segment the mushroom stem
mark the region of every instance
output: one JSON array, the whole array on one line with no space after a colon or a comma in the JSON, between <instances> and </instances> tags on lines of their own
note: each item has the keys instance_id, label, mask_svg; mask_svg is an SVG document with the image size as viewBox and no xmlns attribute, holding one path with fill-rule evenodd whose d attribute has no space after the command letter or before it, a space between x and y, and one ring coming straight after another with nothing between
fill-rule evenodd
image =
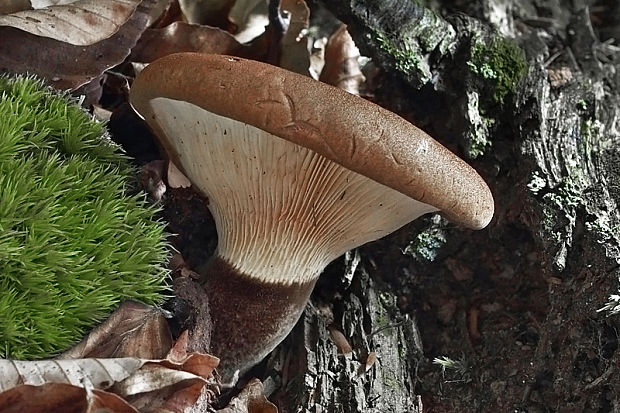
<instances>
[{"instance_id":1,"label":"mushroom stem","mask_svg":"<svg viewBox=\"0 0 620 413\"><path fill-rule=\"evenodd\" d=\"M246 370L261 360L283 340L293 327L303 310L316 281L297 282L287 285L279 283L270 284L240 273L235 268L220 257L216 256L211 261L204 277L204 287L208 297L211 320L213 324L211 332L211 352L222 360L218 370L225 379L232 377L237 369Z\"/></svg>"}]
</instances>

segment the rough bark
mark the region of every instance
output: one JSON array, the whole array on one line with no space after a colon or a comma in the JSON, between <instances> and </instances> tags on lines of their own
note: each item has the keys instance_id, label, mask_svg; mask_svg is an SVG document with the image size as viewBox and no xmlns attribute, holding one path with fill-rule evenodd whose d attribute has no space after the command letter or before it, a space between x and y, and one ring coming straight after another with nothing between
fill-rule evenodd
<instances>
[{"instance_id":1,"label":"rough bark","mask_svg":"<svg viewBox=\"0 0 620 413\"><path fill-rule=\"evenodd\" d=\"M409 0L331 0L325 6L346 23L359 48L381 68L375 100L419 125L470 162L488 182L496 198L496 215L490 227L479 232L464 231L434 217L415 223L384 240L360 249L361 260L355 271L351 260L330 268L299 325L268 362L266 384L282 412L560 411L620 411L620 351L618 347L619 314L613 314L620 273L620 215L618 211L620 172L620 50L611 39L620 37L620 7L615 1L557 0L483 0L467 2L432 2L435 12ZM342 332L353 349L351 355L338 355L338 341L330 338L329 329ZM442 365L431 362L436 356L452 359ZM377 361L366 367L370 352L377 354Z\"/></svg>"}]
</instances>

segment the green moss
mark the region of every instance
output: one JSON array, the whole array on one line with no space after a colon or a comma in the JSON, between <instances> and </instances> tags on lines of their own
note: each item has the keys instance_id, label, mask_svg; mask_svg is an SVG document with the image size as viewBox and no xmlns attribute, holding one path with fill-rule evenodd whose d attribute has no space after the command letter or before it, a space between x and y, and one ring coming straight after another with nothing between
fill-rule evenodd
<instances>
[{"instance_id":1,"label":"green moss","mask_svg":"<svg viewBox=\"0 0 620 413\"><path fill-rule=\"evenodd\" d=\"M433 217L429 227L417 234L415 238L407 245L403 251L404 254L409 255L419 261L434 261L437 256L439 251L447 241L445 230L445 220L444 222L438 214L437 216Z\"/></svg>"},{"instance_id":2,"label":"green moss","mask_svg":"<svg viewBox=\"0 0 620 413\"><path fill-rule=\"evenodd\" d=\"M465 150L467 155L470 159L474 159L484 154L487 149L493 144L490 138L492 129L495 124L495 120L485 116L479 105L479 97L478 92L470 91L466 93L468 98L467 118L471 126L465 138L466 144Z\"/></svg>"},{"instance_id":3,"label":"green moss","mask_svg":"<svg viewBox=\"0 0 620 413\"><path fill-rule=\"evenodd\" d=\"M551 191L543 196L543 200L555 210L562 213L564 217L569 220L574 218L573 210L578 207L584 204L584 200L582 196L582 185L567 177Z\"/></svg>"},{"instance_id":4,"label":"green moss","mask_svg":"<svg viewBox=\"0 0 620 413\"><path fill-rule=\"evenodd\" d=\"M420 55L420 51L414 48L408 43L397 44L385 33L378 31L374 31L373 33L376 41L380 48L394 59L396 69L406 74L409 74L415 72L424 72L424 68L421 66L422 60Z\"/></svg>"},{"instance_id":5,"label":"green moss","mask_svg":"<svg viewBox=\"0 0 620 413\"><path fill-rule=\"evenodd\" d=\"M0 208L0 339L0 358L39 358L51 356L79 340L88 329L108 315L123 299L132 298L152 304L161 302L167 273L163 266L167 253L163 224L154 219L156 210L145 203L144 195L127 195L128 178L134 174L128 160L106 137L103 125L95 121L77 105L44 87L35 79L0 77Z\"/></svg>"},{"instance_id":6,"label":"green moss","mask_svg":"<svg viewBox=\"0 0 620 413\"><path fill-rule=\"evenodd\" d=\"M479 40L474 41L471 52L471 58L468 64L473 73L477 74L486 80L491 80L494 85L494 93L493 97L496 102L502 104L507 95L514 92L520 80L525 74L527 70L527 64L524 52L518 45L511 40L501 37L497 37L489 43L485 43Z\"/></svg>"}]
</instances>

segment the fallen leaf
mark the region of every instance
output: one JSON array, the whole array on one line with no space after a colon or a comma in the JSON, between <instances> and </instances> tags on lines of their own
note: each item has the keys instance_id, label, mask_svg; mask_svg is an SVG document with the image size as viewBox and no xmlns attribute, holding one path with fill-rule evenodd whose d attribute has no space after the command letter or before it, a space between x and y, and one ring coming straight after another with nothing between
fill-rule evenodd
<instances>
[{"instance_id":1,"label":"fallen leaf","mask_svg":"<svg viewBox=\"0 0 620 413\"><path fill-rule=\"evenodd\" d=\"M174 163L169 161L168 166L167 176L168 184L171 188L187 188L191 186L190 180L178 169Z\"/></svg>"},{"instance_id":2,"label":"fallen leaf","mask_svg":"<svg viewBox=\"0 0 620 413\"><path fill-rule=\"evenodd\" d=\"M166 169L167 162L164 160L155 160L148 163L141 168L139 174L139 181L142 188L156 201L160 201L163 197L167 189L163 179Z\"/></svg>"},{"instance_id":3,"label":"fallen leaf","mask_svg":"<svg viewBox=\"0 0 620 413\"><path fill-rule=\"evenodd\" d=\"M187 354L188 332L184 331L161 364L152 369L147 366L137 375L120 383L114 388L115 392L121 395L142 412L166 412L183 413L188 406L193 406L205 390L212 396L207 398L212 401L219 390L213 381L202 381L195 379L199 377L205 379L213 378L213 373L219 362L218 358L205 354L193 353ZM169 370L157 368L161 366L165 367Z\"/></svg>"},{"instance_id":4,"label":"fallen leaf","mask_svg":"<svg viewBox=\"0 0 620 413\"><path fill-rule=\"evenodd\" d=\"M74 3L80 0L31 0L32 6L34 9L38 9L59 5L64 5Z\"/></svg>"},{"instance_id":5,"label":"fallen leaf","mask_svg":"<svg viewBox=\"0 0 620 413\"><path fill-rule=\"evenodd\" d=\"M34 73L42 77L52 86L58 89L67 89L74 90L100 76L105 70L122 62L129 54L130 50L147 26L156 18L168 0L143 0L128 21L111 37L89 46L76 46L54 39L38 36L13 27L0 26L0 72L5 71L20 73Z\"/></svg>"},{"instance_id":6,"label":"fallen leaf","mask_svg":"<svg viewBox=\"0 0 620 413\"><path fill-rule=\"evenodd\" d=\"M170 0L162 12L159 18L153 23L152 28L160 28L165 27L174 22L183 20L182 12L181 11L178 0Z\"/></svg>"},{"instance_id":7,"label":"fallen leaf","mask_svg":"<svg viewBox=\"0 0 620 413\"><path fill-rule=\"evenodd\" d=\"M344 355L347 357L352 357L353 350L350 344L342 332L334 326L330 326L328 329L331 338L337 348L339 353Z\"/></svg>"},{"instance_id":8,"label":"fallen leaf","mask_svg":"<svg viewBox=\"0 0 620 413\"><path fill-rule=\"evenodd\" d=\"M0 26L9 26L35 35L49 38L77 46L88 46L108 38L117 32L127 21L135 11L141 0L80 0L70 4L53 6L46 8L34 10L28 10L0 16Z\"/></svg>"},{"instance_id":9,"label":"fallen leaf","mask_svg":"<svg viewBox=\"0 0 620 413\"><path fill-rule=\"evenodd\" d=\"M265 32L265 27L269 24L268 11L268 0L237 0L230 11L228 18L235 25L234 38L241 43L246 43L251 41Z\"/></svg>"},{"instance_id":10,"label":"fallen leaf","mask_svg":"<svg viewBox=\"0 0 620 413\"><path fill-rule=\"evenodd\" d=\"M86 359L51 360L24 361L0 359L0 392L22 384L39 385L50 383L64 383L102 389L107 389L115 383L122 381L129 377L149 361L136 358L116 358L112 359L96 358L88 358Z\"/></svg>"},{"instance_id":11,"label":"fallen leaf","mask_svg":"<svg viewBox=\"0 0 620 413\"><path fill-rule=\"evenodd\" d=\"M184 259L181 254L174 252L170 260L169 268L171 268L173 272L173 278L178 277L189 277L195 280L200 280L200 275L191 269L186 263Z\"/></svg>"},{"instance_id":12,"label":"fallen leaf","mask_svg":"<svg viewBox=\"0 0 620 413\"><path fill-rule=\"evenodd\" d=\"M102 85L104 76L103 74L82 85L78 88L73 91L73 96L80 96L80 105L86 108L88 108L100 101L103 92Z\"/></svg>"},{"instance_id":13,"label":"fallen leaf","mask_svg":"<svg viewBox=\"0 0 620 413\"><path fill-rule=\"evenodd\" d=\"M90 412L98 405L93 401L105 403L120 396L130 403L141 412L157 412L168 411L181 413L194 404L203 393L203 389L207 384L211 393L217 392L213 372L219 362L218 358L205 354L192 353L188 354L182 353L187 344L181 342L172 354L170 359L152 360L133 358L92 358L61 360L20 361L0 360L0 411L4 412L2 406L14 403L15 398L23 394L23 385L30 385L24 390L31 394L42 393L49 384L64 384L63 391L55 396L72 395L65 403L75 406L86 397ZM45 394L47 411L69 411L54 395L58 392L58 386L53 386L55 392ZM35 411L34 407L30 406L21 411ZM28 400L19 400L24 406L28 406ZM58 405L63 407L57 409L53 407ZM124 409L119 411L136 411Z\"/></svg>"},{"instance_id":14,"label":"fallen leaf","mask_svg":"<svg viewBox=\"0 0 620 413\"><path fill-rule=\"evenodd\" d=\"M281 0L281 10L290 16L290 21L288 27L281 40L281 49L280 53L279 66L288 70L308 76L310 76L310 59L307 44L307 39L303 32L308 28L310 11L304 0Z\"/></svg>"},{"instance_id":15,"label":"fallen leaf","mask_svg":"<svg viewBox=\"0 0 620 413\"><path fill-rule=\"evenodd\" d=\"M359 51L348 32L344 23L331 35L326 45L325 52L325 63L320 75L319 80L323 82L340 88L352 94L359 95L359 89L365 78L361 71L358 61L360 55Z\"/></svg>"},{"instance_id":16,"label":"fallen leaf","mask_svg":"<svg viewBox=\"0 0 620 413\"><path fill-rule=\"evenodd\" d=\"M106 109L105 109L98 105L93 105L93 116L98 120L104 122L108 122L111 116L112 112Z\"/></svg>"},{"instance_id":17,"label":"fallen leaf","mask_svg":"<svg viewBox=\"0 0 620 413\"><path fill-rule=\"evenodd\" d=\"M0 5L0 15L14 13L19 11L28 10L31 8L31 4L29 0L4 0Z\"/></svg>"},{"instance_id":18,"label":"fallen leaf","mask_svg":"<svg viewBox=\"0 0 620 413\"><path fill-rule=\"evenodd\" d=\"M229 33L217 28L182 22L175 22L163 28L146 30L132 51L129 59L134 62L148 63L169 54L181 52L194 52L218 54L241 55L248 54L242 50L248 47L242 45Z\"/></svg>"},{"instance_id":19,"label":"fallen leaf","mask_svg":"<svg viewBox=\"0 0 620 413\"><path fill-rule=\"evenodd\" d=\"M124 301L113 314L100 325L93 330L78 344L59 357L63 359L72 359L96 357L101 358L136 357L146 359L159 359L165 357L172 346L172 339L167 322L160 310L142 303L131 301Z\"/></svg>"},{"instance_id":20,"label":"fallen leaf","mask_svg":"<svg viewBox=\"0 0 620 413\"><path fill-rule=\"evenodd\" d=\"M20 385L4 392L0 393L0 411L4 413L38 413L61 412L103 412L126 413L139 413L136 409L118 396L114 394L99 390L91 390L80 387L62 383L50 383L38 386L28 385Z\"/></svg>"},{"instance_id":21,"label":"fallen leaf","mask_svg":"<svg viewBox=\"0 0 620 413\"><path fill-rule=\"evenodd\" d=\"M200 24L223 28L223 29L227 28L228 22L227 16L235 1L236 0L179 0L179 4L183 15L186 21L193 24Z\"/></svg>"},{"instance_id":22,"label":"fallen leaf","mask_svg":"<svg viewBox=\"0 0 620 413\"><path fill-rule=\"evenodd\" d=\"M276 406L267 400L263 393L263 384L259 380L255 378L248 383L239 395L232 399L226 408L217 411L221 413L278 413L278 410Z\"/></svg>"}]
</instances>

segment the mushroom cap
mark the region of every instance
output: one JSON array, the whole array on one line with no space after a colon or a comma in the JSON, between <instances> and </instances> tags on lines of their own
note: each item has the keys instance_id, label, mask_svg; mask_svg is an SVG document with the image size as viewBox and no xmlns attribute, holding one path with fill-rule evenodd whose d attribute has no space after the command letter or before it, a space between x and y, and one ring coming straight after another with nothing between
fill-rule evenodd
<instances>
[{"instance_id":1,"label":"mushroom cap","mask_svg":"<svg viewBox=\"0 0 620 413\"><path fill-rule=\"evenodd\" d=\"M265 63L228 56L193 53L178 53L158 59L145 68L133 83L130 94L131 105L146 119L157 118L149 102L162 97L191 103L213 113L251 125L311 150L347 168L419 201L437 207L449 219L461 225L474 229L484 228L491 220L494 210L493 197L487 185L474 169L424 132L397 115L373 103L321 82ZM166 134L157 132L161 144L170 155L174 152ZM156 122L148 122L156 128Z\"/></svg>"}]
</instances>

